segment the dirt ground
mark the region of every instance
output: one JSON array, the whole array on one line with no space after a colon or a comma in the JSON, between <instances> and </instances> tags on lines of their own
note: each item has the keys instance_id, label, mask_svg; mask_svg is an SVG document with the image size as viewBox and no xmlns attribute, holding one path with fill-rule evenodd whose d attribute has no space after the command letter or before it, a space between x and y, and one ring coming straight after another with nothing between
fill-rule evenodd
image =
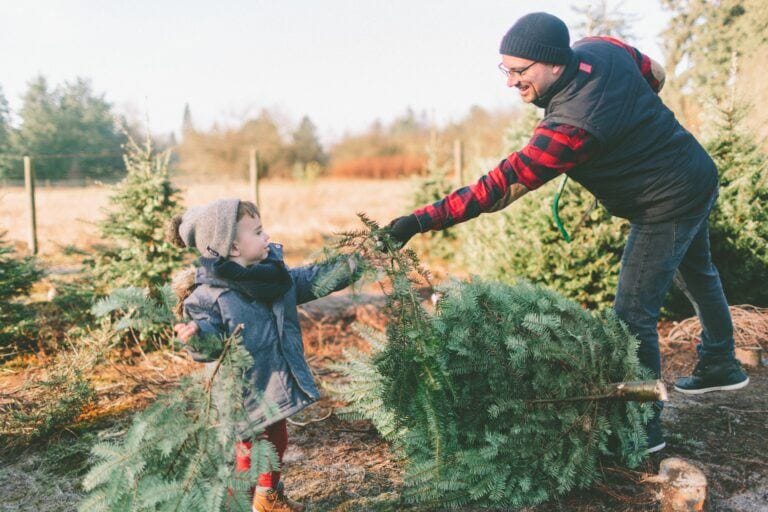
<instances>
[{"instance_id":1,"label":"dirt ground","mask_svg":"<svg viewBox=\"0 0 768 512\"><path fill-rule=\"evenodd\" d=\"M668 447L635 470L603 467L604 480L588 491L574 493L561 500L525 510L529 512L560 511L593 512L658 511L653 485L641 482L645 476L656 473L660 461L667 457L683 457L702 469L709 482L708 509L712 511L768 512L768 367L749 370L751 384L743 390L691 398L672 392L663 417ZM289 426L290 445L284 460L284 480L290 496L309 505L309 511L345 512L419 510L399 503L399 491L402 486L402 464L367 421L346 422L333 413L338 404L327 397L293 418ZM0 465L0 511L74 511L81 494L78 483L87 465L81 450L95 439L94 427L85 431L74 429L62 433L57 439L19 452L2 454ZM353 299L343 295L304 308L301 316L310 363L321 386L333 382L340 377L328 368L328 362L340 359L344 347L362 344L350 326L356 321L382 327L384 318L377 312L382 300L371 295ZM136 375L146 375L147 386L133 380L119 385L121 370L111 369L114 384L103 378L105 390L101 397L102 404L113 403L119 394L133 396L132 408L148 402L151 392L168 385L157 375L179 370L165 355L152 355L152 361L139 362ZM694 345L692 341L664 345L664 379L670 387L675 378L690 371L695 363ZM114 410L106 425L118 432L131 416ZM0 386L7 390L8 376L0 376ZM660 325L661 333L669 332L671 325Z\"/></svg>"}]
</instances>

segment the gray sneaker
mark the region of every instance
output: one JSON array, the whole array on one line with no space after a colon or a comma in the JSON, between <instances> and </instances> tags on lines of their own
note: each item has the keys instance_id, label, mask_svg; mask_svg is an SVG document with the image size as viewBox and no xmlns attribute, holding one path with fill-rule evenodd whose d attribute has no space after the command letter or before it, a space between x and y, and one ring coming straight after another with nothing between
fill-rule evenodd
<instances>
[{"instance_id":1,"label":"gray sneaker","mask_svg":"<svg viewBox=\"0 0 768 512\"><path fill-rule=\"evenodd\" d=\"M701 394L713 391L727 391L740 389L747 386L749 382L748 376L744 373L738 360L734 359L727 359L723 360L699 360L691 376L680 378L675 383L674 390L690 395Z\"/></svg>"}]
</instances>

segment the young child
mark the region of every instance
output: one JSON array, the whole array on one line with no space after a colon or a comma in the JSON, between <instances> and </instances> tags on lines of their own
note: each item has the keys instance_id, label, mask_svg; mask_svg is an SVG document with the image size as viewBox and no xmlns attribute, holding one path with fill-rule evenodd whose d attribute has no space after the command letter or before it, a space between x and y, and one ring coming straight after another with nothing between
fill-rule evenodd
<instances>
[{"instance_id":1,"label":"young child","mask_svg":"<svg viewBox=\"0 0 768 512\"><path fill-rule=\"evenodd\" d=\"M305 358L296 305L319 298L313 293L313 283L327 268L318 264L290 269L284 265L281 245L269 243L269 237L263 228L258 210L253 203L224 198L189 210L182 216L175 217L170 228L172 237L176 245L196 248L201 254L194 281L194 288L183 302L183 311L192 322L174 326L179 338L186 342L198 332L203 334L230 335L239 324L243 324L242 343L253 357L255 366L244 374L250 387L245 390L244 405L252 426L264 430L264 437L274 444L280 462L288 444L286 419L320 398ZM253 511L294 512L304 510L304 506L286 497L278 470L260 475L253 497ZM245 434L238 432L242 440L235 447L236 471L247 471L250 467L250 451L253 439L242 439ZM200 360L201 355L190 351L194 359ZM354 272L354 262L350 261L350 270ZM340 283L339 290L350 283Z\"/></svg>"}]
</instances>

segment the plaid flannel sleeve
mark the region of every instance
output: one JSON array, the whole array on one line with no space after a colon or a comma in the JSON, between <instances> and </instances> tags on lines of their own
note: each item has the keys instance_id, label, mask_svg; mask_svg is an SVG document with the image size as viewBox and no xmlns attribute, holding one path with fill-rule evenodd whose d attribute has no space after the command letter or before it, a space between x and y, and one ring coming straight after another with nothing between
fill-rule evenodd
<instances>
[{"instance_id":1,"label":"plaid flannel sleeve","mask_svg":"<svg viewBox=\"0 0 768 512\"><path fill-rule=\"evenodd\" d=\"M652 62L650 58L632 46L616 38L604 36L589 37L582 39L585 41L604 41L620 47L626 50L634 60L638 67L642 75L656 93L660 91L661 82L652 74Z\"/></svg>"},{"instance_id":2,"label":"plaid flannel sleeve","mask_svg":"<svg viewBox=\"0 0 768 512\"><path fill-rule=\"evenodd\" d=\"M414 211L422 231L440 230L476 217L482 213L494 211L507 206L510 189L514 184L520 184L530 191L536 189L557 176L590 159L598 149L598 140L585 130L570 125L551 123L541 123L536 128L532 138L523 149L512 154L474 184L458 189L439 201Z\"/></svg>"}]
</instances>

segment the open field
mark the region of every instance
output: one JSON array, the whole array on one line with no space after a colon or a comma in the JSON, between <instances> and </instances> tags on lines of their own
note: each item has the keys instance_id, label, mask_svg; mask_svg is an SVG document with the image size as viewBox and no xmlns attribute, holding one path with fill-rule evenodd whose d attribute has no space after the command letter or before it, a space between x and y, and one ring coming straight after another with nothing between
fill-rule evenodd
<instances>
[{"instance_id":1,"label":"open field","mask_svg":"<svg viewBox=\"0 0 768 512\"><path fill-rule=\"evenodd\" d=\"M384 223L408 211L410 192L413 183L410 179L392 180L345 180L322 179L311 182L269 180L262 183L260 189L261 210L265 227L273 241L285 243L289 261L305 257L322 246L322 236L341 230L360 227L356 212L365 212L372 218ZM63 247L74 245L82 249L99 242L98 230L93 223L102 218L111 192L108 186L83 188L39 188L36 195L37 210L38 240L41 256L48 258L56 257ZM24 188L5 188L0 191L0 230L8 230L8 238L26 245L28 225L26 197ZM222 182L209 184L179 184L185 205L190 206L225 197L252 198L247 182Z\"/></svg>"}]
</instances>

